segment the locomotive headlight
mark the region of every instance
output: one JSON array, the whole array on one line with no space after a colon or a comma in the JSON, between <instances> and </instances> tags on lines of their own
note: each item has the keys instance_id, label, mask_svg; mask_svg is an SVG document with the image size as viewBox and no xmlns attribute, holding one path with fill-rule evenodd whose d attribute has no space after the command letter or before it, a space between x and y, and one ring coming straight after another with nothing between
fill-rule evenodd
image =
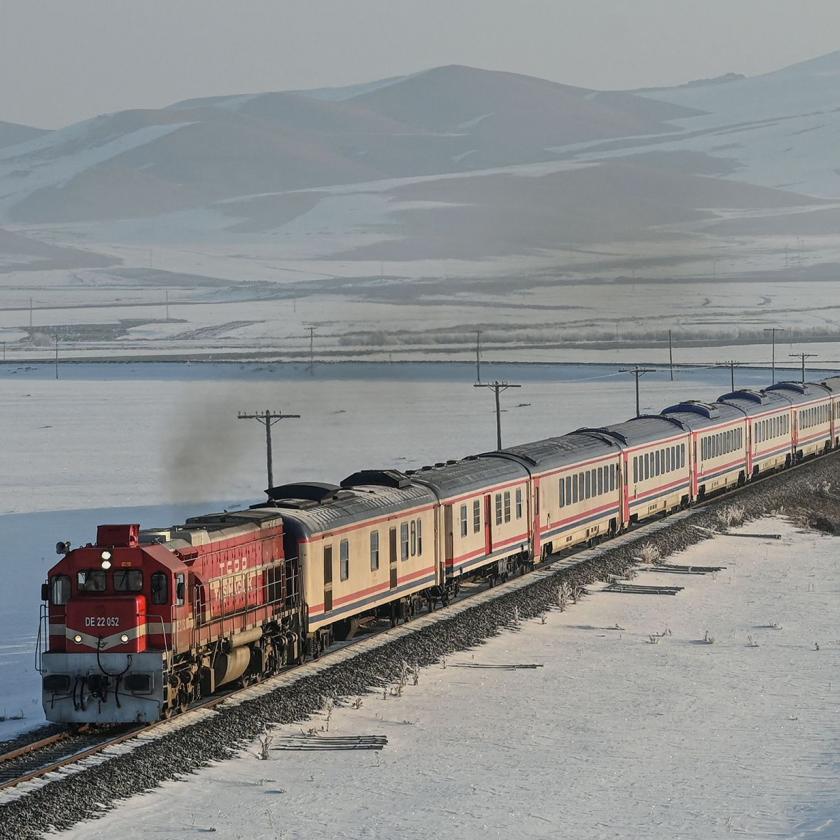
<instances>
[{"instance_id":1,"label":"locomotive headlight","mask_svg":"<svg viewBox=\"0 0 840 840\"><path fill-rule=\"evenodd\" d=\"M77 644L81 644L82 642L82 637L80 634L76 634L73 638L73 641Z\"/></svg>"},{"instance_id":2,"label":"locomotive headlight","mask_svg":"<svg viewBox=\"0 0 840 840\"><path fill-rule=\"evenodd\" d=\"M111 568L111 562L112 555L110 551L104 550L101 554L101 565L102 569L107 570Z\"/></svg>"},{"instance_id":3,"label":"locomotive headlight","mask_svg":"<svg viewBox=\"0 0 840 840\"><path fill-rule=\"evenodd\" d=\"M128 643L129 639L128 635L124 633L120 636L120 641L124 644Z\"/></svg>"}]
</instances>

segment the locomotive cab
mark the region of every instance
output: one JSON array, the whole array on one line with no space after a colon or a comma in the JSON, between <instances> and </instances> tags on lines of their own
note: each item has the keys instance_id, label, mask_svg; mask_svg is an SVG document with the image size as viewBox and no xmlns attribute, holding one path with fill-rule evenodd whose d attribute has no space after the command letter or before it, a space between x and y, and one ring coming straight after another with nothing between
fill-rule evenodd
<instances>
[{"instance_id":1,"label":"locomotive cab","mask_svg":"<svg viewBox=\"0 0 840 840\"><path fill-rule=\"evenodd\" d=\"M164 670L174 622L186 611L187 569L175 554L159 546L141 545L138 524L125 525L105 525L98 527L96 544L72 549L59 543L63 558L52 568L42 592L46 605L48 649L40 655L43 706L49 720L71 723L94 722L123 723L159 720L167 694L164 682Z\"/></svg>"}]
</instances>

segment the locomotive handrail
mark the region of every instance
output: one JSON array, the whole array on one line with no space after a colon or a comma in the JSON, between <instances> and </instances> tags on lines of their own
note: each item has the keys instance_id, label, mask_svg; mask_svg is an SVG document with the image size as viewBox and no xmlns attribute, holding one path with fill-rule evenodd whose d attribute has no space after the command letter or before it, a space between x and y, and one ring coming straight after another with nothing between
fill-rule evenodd
<instances>
[{"instance_id":1,"label":"locomotive handrail","mask_svg":"<svg viewBox=\"0 0 840 840\"><path fill-rule=\"evenodd\" d=\"M39 610L39 618L35 652L35 669L39 674L43 674L43 646L45 642L49 645L48 609L46 603L41 603Z\"/></svg>"},{"instance_id":2,"label":"locomotive handrail","mask_svg":"<svg viewBox=\"0 0 840 840\"><path fill-rule=\"evenodd\" d=\"M161 634L164 640L164 648L167 658L169 658L170 646L167 640L167 634L165 628L165 624L163 620L162 614L157 615L146 613L147 625L149 622L149 618L156 619L160 624ZM174 633L173 632L170 625L170 634Z\"/></svg>"}]
</instances>

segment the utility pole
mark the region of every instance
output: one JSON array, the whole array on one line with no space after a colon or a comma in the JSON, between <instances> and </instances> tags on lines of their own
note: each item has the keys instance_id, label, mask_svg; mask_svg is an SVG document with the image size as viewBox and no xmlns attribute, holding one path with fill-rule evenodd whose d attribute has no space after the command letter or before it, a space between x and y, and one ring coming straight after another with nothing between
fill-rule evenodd
<instances>
[{"instance_id":1,"label":"utility pole","mask_svg":"<svg viewBox=\"0 0 840 840\"><path fill-rule=\"evenodd\" d=\"M717 364L716 367L730 367L731 383L731 391L734 392L735 390L735 367L741 365L741 363L735 360L731 360L723 362Z\"/></svg>"},{"instance_id":2,"label":"utility pole","mask_svg":"<svg viewBox=\"0 0 840 840\"><path fill-rule=\"evenodd\" d=\"M497 380L492 383L478 383L474 384L474 388L488 388L494 390L495 399L497 451L502 450L500 395L500 393L510 388L521 388L521 384L513 384L506 382Z\"/></svg>"},{"instance_id":3,"label":"utility pole","mask_svg":"<svg viewBox=\"0 0 840 840\"><path fill-rule=\"evenodd\" d=\"M270 410L263 411L250 414L239 411L237 419L251 419L256 420L265 426L268 488L270 489L273 485L272 446L271 427L277 422L283 419L299 419L301 415L293 414L282 414L282 412L271 412Z\"/></svg>"},{"instance_id":4,"label":"utility pole","mask_svg":"<svg viewBox=\"0 0 840 840\"><path fill-rule=\"evenodd\" d=\"M481 330L476 330L476 383L479 384L481 383L480 363L480 340Z\"/></svg>"},{"instance_id":5,"label":"utility pole","mask_svg":"<svg viewBox=\"0 0 840 840\"><path fill-rule=\"evenodd\" d=\"M635 379L636 416L640 417L640 405L639 382L640 376L650 372L655 372L655 369L649 368L640 368L637 364L634 368L628 369L620 369L619 372L633 374Z\"/></svg>"},{"instance_id":6,"label":"utility pole","mask_svg":"<svg viewBox=\"0 0 840 840\"><path fill-rule=\"evenodd\" d=\"M310 359L308 369L309 374L314 376L314 334L316 326L312 325L308 325L304 327L309 332L310 354Z\"/></svg>"},{"instance_id":7,"label":"utility pole","mask_svg":"<svg viewBox=\"0 0 840 840\"><path fill-rule=\"evenodd\" d=\"M801 353L797 353L789 354L790 357L797 358L801 358L801 382L804 383L806 378L805 375L805 368L806 358L812 358L817 356L819 354L813 353L807 353L803 352Z\"/></svg>"},{"instance_id":8,"label":"utility pole","mask_svg":"<svg viewBox=\"0 0 840 840\"><path fill-rule=\"evenodd\" d=\"M771 384L775 384L775 345L776 333L784 331L784 328L772 327L774 328L766 328L762 331L771 333L772 349L771 372Z\"/></svg>"},{"instance_id":9,"label":"utility pole","mask_svg":"<svg viewBox=\"0 0 840 840\"><path fill-rule=\"evenodd\" d=\"M670 381L674 381L673 354L672 334L672 330L670 329L668 330L669 352L669 359Z\"/></svg>"}]
</instances>

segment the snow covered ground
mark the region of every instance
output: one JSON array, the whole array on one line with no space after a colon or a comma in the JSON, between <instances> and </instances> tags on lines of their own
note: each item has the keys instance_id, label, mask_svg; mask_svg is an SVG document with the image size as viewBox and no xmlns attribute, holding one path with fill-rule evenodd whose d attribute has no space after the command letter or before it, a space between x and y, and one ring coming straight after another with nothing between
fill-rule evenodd
<instances>
[{"instance_id":1,"label":"snow covered ground","mask_svg":"<svg viewBox=\"0 0 840 840\"><path fill-rule=\"evenodd\" d=\"M266 483L263 429L252 421L237 421L237 411L270 408L303 415L301 420L282 421L274 430L274 473L276 483L301 479L337 482L363 466L409 468L490 449L496 444L493 395L472 387L476 370L470 365L317 366L313 377L296 366L121 364L64 366L56 382L53 367L0 366L0 573L0 716L24 714L24 721L0 722L0 737L43 720L33 656L41 583L53 562L56 541L88 542L101 522L139 521L144 527L171 524L186 515L259 500ZM614 367L484 365L482 376L522 383L523 388L502 395L504 441L511 444L625 419L634 411L633 381ZM729 389L728 370L686 371L672 384L662 372L642 379L642 410L655 412L683 398L713 399ZM738 371L738 384L766 385L763 371Z\"/></svg>"},{"instance_id":2,"label":"snow covered ground","mask_svg":"<svg viewBox=\"0 0 840 840\"><path fill-rule=\"evenodd\" d=\"M670 559L675 562L727 566L723 572L701 577L643 573L636 582L684 585L675 598L595 593L580 603L503 634L474 651L450 657L444 666L428 668L399 697L368 694L358 708L336 708L329 717L329 735L387 735L384 751L318 752L271 751L269 761L257 760L256 747L187 779L133 799L101 818L59 836L86 840L134 835L142 824L144 835L165 837L212 833L221 838L497 838L641 838L649 840L837 836L840 796L838 693L836 601L840 583L834 538L797 530L782 519L767 519L745 527L752 532L781 533L781 541L718 537ZM307 725L276 730L274 737L328 724L323 714ZM493 665L538 664L534 670L506 670ZM668 631L656 645L649 637Z\"/></svg>"}]
</instances>

